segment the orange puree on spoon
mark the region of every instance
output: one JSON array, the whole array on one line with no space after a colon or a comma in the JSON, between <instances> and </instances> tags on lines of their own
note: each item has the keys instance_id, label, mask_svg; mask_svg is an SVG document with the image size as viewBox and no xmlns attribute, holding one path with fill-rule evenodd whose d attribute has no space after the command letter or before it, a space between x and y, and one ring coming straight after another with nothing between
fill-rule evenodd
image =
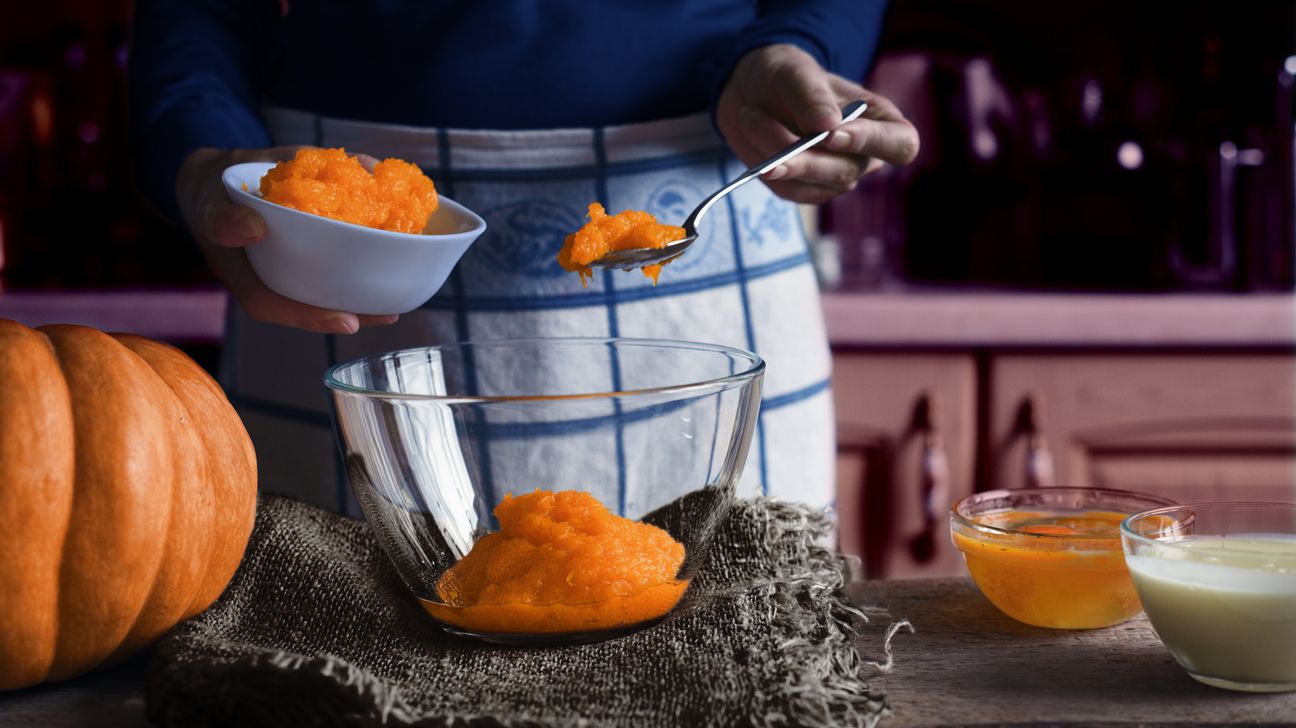
<instances>
[{"instance_id":1,"label":"orange puree on spoon","mask_svg":"<svg viewBox=\"0 0 1296 728\"><path fill-rule=\"evenodd\" d=\"M588 286L588 281L592 274L590 264L612 251L645 248L661 248L674 241L685 237L684 228L659 223L652 214L643 211L627 210L612 216L607 215L603 206L596 202L588 206L589 222L574 233L567 235L558 257L559 264L566 270L578 272L584 285ZM656 284L662 264L643 266L643 273Z\"/></svg>"},{"instance_id":2,"label":"orange puree on spoon","mask_svg":"<svg viewBox=\"0 0 1296 728\"><path fill-rule=\"evenodd\" d=\"M501 529L480 538L470 551L440 577L437 588L442 603L420 600L432 617L454 626L480 632L513 633L561 633L604 630L636 624L665 615L678 602L689 582L676 579L686 548L660 528L611 514L596 498L582 491L537 491L516 497L506 496L494 511Z\"/></svg>"},{"instance_id":3,"label":"orange puree on spoon","mask_svg":"<svg viewBox=\"0 0 1296 728\"><path fill-rule=\"evenodd\" d=\"M437 193L431 180L415 165L396 159L380 161L371 173L342 149L305 148L298 151L292 161L278 163L260 181L261 196L268 201L305 212L363 226L404 233L421 233L438 205Z\"/></svg>"}]
</instances>

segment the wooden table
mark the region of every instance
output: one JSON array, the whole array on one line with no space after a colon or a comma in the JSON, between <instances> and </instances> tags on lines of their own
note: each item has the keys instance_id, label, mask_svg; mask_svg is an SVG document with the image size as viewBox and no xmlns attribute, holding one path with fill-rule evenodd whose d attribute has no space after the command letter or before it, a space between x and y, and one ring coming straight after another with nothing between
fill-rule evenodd
<instances>
[{"instance_id":1,"label":"wooden table","mask_svg":"<svg viewBox=\"0 0 1296 728\"><path fill-rule=\"evenodd\" d=\"M1031 726L1169 726L1296 725L1296 693L1260 695L1224 691L1196 683L1174 661L1143 616L1112 628L1082 631L1045 630L1017 623L996 610L967 579L856 583L851 591L857 602L885 607L895 618L908 617L916 629L913 635L901 631L893 640L895 667L891 673L871 679L872 686L886 693L895 714L883 722L885 728L974 725ZM861 654L879 658L877 639L860 641Z\"/></svg>"},{"instance_id":2,"label":"wooden table","mask_svg":"<svg viewBox=\"0 0 1296 728\"><path fill-rule=\"evenodd\" d=\"M144 681L148 655L141 655L117 667L93 673L71 681L0 694L0 728L146 728L150 725L145 717Z\"/></svg>"},{"instance_id":3,"label":"wooden table","mask_svg":"<svg viewBox=\"0 0 1296 728\"><path fill-rule=\"evenodd\" d=\"M1203 686L1190 679L1173 661L1142 617L1115 628L1077 632L1044 630L1021 625L1000 614L964 579L856 583L850 589L858 603L887 607L895 617L908 617L915 626L915 634L898 633L894 641L895 668L891 673L870 679L873 686L887 693L895 714L882 723L883 728L930 726L1171 726L1296 725L1296 693L1273 695L1231 693ZM0 695L0 727L20 726L134 728L145 725L143 683L146 660L143 656L117 668L66 683ZM859 643L866 657L880 657L880 628L887 620L882 620Z\"/></svg>"}]
</instances>

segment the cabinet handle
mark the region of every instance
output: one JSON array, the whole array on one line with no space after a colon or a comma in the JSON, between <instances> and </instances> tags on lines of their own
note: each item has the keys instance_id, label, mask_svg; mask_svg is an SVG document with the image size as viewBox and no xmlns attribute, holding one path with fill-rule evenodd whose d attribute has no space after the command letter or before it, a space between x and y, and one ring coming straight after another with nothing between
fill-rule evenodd
<instances>
[{"instance_id":1,"label":"cabinet handle","mask_svg":"<svg viewBox=\"0 0 1296 728\"><path fill-rule=\"evenodd\" d=\"M1027 393L1019 408L1017 428L1019 434L1026 439L1025 488L1052 487L1055 483L1055 473L1054 462L1043 431L1044 409L1044 399L1035 392Z\"/></svg>"},{"instance_id":2,"label":"cabinet handle","mask_svg":"<svg viewBox=\"0 0 1296 728\"><path fill-rule=\"evenodd\" d=\"M939 425L940 415L939 401L934 395L924 394L915 405L913 424L914 431L920 439L920 470L919 481L922 493L923 529L909 541L910 551L916 563L926 563L932 560L936 553L937 534L942 532L950 498L950 473L948 459Z\"/></svg>"}]
</instances>

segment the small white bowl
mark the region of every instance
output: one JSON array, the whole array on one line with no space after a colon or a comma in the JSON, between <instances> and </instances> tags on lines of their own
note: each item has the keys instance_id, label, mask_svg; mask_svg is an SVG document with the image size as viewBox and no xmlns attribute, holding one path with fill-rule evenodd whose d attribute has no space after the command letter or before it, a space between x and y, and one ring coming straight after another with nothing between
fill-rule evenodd
<instances>
[{"instance_id":1,"label":"small white bowl","mask_svg":"<svg viewBox=\"0 0 1296 728\"><path fill-rule=\"evenodd\" d=\"M264 219L267 231L263 240L246 248L251 267L269 288L289 298L323 308L370 315L399 314L416 309L439 290L470 245L487 229L483 218L445 196L439 196L439 204L422 234L401 233L371 228L314 215L266 201L259 194L260 180L274 163L246 163L230 166L221 175L232 201L255 209Z\"/></svg>"}]
</instances>

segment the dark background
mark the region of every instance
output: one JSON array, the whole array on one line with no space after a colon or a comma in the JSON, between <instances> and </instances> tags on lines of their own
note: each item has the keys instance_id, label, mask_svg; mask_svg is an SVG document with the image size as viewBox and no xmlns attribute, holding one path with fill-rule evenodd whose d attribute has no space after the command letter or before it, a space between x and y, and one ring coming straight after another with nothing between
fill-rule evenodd
<instances>
[{"instance_id":1,"label":"dark background","mask_svg":"<svg viewBox=\"0 0 1296 728\"><path fill-rule=\"evenodd\" d=\"M866 285L889 279L952 286L1135 291L1198 290L1291 290L1293 283L1292 74L1296 72L1296 2L1139 3L1104 0L1080 3L900 1L894 7L871 85L896 100L922 131L923 151L913 168L869 180L862 192L828 207L826 224L842 236L846 284Z\"/></svg>"},{"instance_id":2,"label":"dark background","mask_svg":"<svg viewBox=\"0 0 1296 728\"><path fill-rule=\"evenodd\" d=\"M828 283L852 289L884 286L1145 291L1186 290L1290 290L1293 286L1292 77L1296 59L1296 4L1286 0L1170 3L894 0L879 62L868 84L895 99L921 129L924 153L912 168L878 175L822 211L823 228L839 246L840 274ZM0 31L0 284L6 289L170 288L214 285L186 238L152 211L134 189L126 137L125 63L129 40L129 1L58 0L6 11Z\"/></svg>"}]
</instances>

